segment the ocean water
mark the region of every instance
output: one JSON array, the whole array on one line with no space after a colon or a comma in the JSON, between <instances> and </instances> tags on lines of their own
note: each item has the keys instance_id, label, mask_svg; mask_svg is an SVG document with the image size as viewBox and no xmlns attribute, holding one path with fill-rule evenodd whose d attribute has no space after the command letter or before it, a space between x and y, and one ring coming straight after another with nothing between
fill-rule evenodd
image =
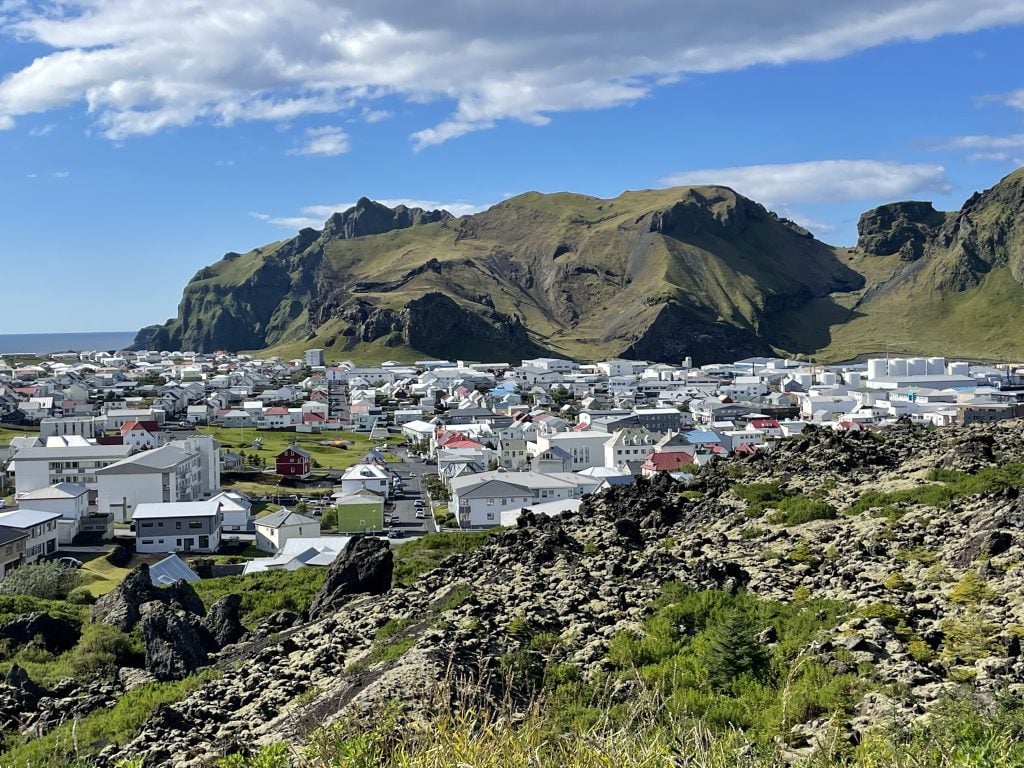
<instances>
[{"instance_id":1,"label":"ocean water","mask_svg":"<svg viewBox=\"0 0 1024 768\"><path fill-rule=\"evenodd\" d=\"M76 351L111 351L124 349L131 345L136 335L136 331L113 331L111 332L38 334L0 334L0 355L21 353L43 355L57 352Z\"/></svg>"}]
</instances>

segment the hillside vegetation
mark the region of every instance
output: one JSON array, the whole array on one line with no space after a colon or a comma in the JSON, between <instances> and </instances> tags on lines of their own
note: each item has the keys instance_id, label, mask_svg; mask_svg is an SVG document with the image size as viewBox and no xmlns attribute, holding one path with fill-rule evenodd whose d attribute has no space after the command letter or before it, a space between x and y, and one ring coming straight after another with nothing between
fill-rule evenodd
<instances>
[{"instance_id":1,"label":"hillside vegetation","mask_svg":"<svg viewBox=\"0 0 1024 768\"><path fill-rule=\"evenodd\" d=\"M921 202L891 203L863 214L856 248L835 248L725 187L687 187L629 192L609 200L568 193L519 195L476 215L454 218L445 212L386 207L365 199L330 218L322 231L307 229L290 239L225 258L201 270L186 287L176 319L140 331L136 344L160 349L263 350L292 357L311 345L325 348L330 356L368 362L433 357L518 360L543 353L586 359L620 356L676 362L688 354L700 363L782 351L839 360L873 350L1001 359L1024 356L1024 337L1007 319L1024 298L1024 170L968 200L960 211L944 214Z\"/></svg>"}]
</instances>

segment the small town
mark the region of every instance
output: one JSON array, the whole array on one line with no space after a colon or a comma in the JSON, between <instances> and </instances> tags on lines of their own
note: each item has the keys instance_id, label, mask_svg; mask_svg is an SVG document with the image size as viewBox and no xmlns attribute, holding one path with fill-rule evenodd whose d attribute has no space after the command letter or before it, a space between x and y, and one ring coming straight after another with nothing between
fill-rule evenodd
<instances>
[{"instance_id":1,"label":"small town","mask_svg":"<svg viewBox=\"0 0 1024 768\"><path fill-rule=\"evenodd\" d=\"M933 427L1014 420L1024 412L1022 371L1010 365L978 365L936 357L877 357L857 365L819 366L794 360L759 358L696 367L613 359L588 365L554 357L525 360L521 365L432 360L365 367L326 363L321 349L309 349L302 360L260 359L245 355L139 351L65 353L24 361L0 361L3 505L0 528L5 547L2 574L45 557L81 566L83 555L107 551L115 544L172 576L219 555L218 575L329 566L354 535L377 535L398 542L429 533L513 526L523 510L550 516L577 509L586 495L665 473L684 485L714 458L767 451L810 428L841 431L883 430L902 420Z\"/></svg>"}]
</instances>

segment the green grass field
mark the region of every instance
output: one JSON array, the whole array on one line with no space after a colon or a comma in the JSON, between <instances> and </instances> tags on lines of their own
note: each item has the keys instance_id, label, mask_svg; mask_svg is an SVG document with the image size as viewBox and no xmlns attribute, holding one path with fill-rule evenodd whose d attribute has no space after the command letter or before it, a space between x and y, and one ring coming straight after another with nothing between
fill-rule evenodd
<instances>
[{"instance_id":1,"label":"green grass field","mask_svg":"<svg viewBox=\"0 0 1024 768\"><path fill-rule=\"evenodd\" d=\"M338 524L337 531L344 533L359 532L364 530L373 531L380 531L384 529L383 514L377 505L368 504L366 505L351 505L338 507Z\"/></svg>"},{"instance_id":2,"label":"green grass field","mask_svg":"<svg viewBox=\"0 0 1024 768\"><path fill-rule=\"evenodd\" d=\"M343 469L355 464L369 450L379 445L380 441L371 441L367 434L348 432L332 432L321 434L305 434L292 432L214 427L201 427L200 431L217 439L224 449L244 452L248 456L257 455L264 466L273 466L275 457L291 444L308 452L316 463L322 468ZM323 442L343 441L351 443L347 448L327 445ZM262 446L259 450L253 450L253 442L257 437L261 440Z\"/></svg>"}]
</instances>

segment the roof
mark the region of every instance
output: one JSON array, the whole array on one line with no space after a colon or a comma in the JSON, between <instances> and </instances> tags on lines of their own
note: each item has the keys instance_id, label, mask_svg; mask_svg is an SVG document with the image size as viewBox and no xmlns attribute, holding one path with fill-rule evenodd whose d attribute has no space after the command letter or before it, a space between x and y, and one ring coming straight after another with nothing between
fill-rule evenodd
<instances>
[{"instance_id":1,"label":"roof","mask_svg":"<svg viewBox=\"0 0 1024 768\"><path fill-rule=\"evenodd\" d=\"M288 526L296 525L315 524L319 525L319 521L310 518L286 508L282 509L270 515L255 520L255 525L258 527L277 529Z\"/></svg>"},{"instance_id":2,"label":"roof","mask_svg":"<svg viewBox=\"0 0 1024 768\"><path fill-rule=\"evenodd\" d=\"M284 450L278 454L275 458L279 458L283 456L289 452L293 452L301 457L306 459L310 459L311 455L304 450L293 445L290 445Z\"/></svg>"},{"instance_id":3,"label":"roof","mask_svg":"<svg viewBox=\"0 0 1024 768\"><path fill-rule=\"evenodd\" d=\"M192 456L180 448L170 445L147 451L144 451L113 463L96 471L97 474L114 475L144 473L156 470L166 470L173 469L188 459Z\"/></svg>"},{"instance_id":4,"label":"roof","mask_svg":"<svg viewBox=\"0 0 1024 768\"><path fill-rule=\"evenodd\" d=\"M104 458L115 458L129 456L133 449L128 445L117 444L115 445L92 445L80 446L40 447L24 448L17 453L16 459L20 461L31 460L46 460Z\"/></svg>"},{"instance_id":5,"label":"roof","mask_svg":"<svg viewBox=\"0 0 1024 768\"><path fill-rule=\"evenodd\" d=\"M8 527L0 525L0 545L4 545L23 539L28 538L28 533L22 530Z\"/></svg>"},{"instance_id":6,"label":"roof","mask_svg":"<svg viewBox=\"0 0 1024 768\"><path fill-rule=\"evenodd\" d=\"M212 500L203 501L160 503L142 503L137 506L133 515L133 519L151 519L197 517L211 517L219 514L219 503Z\"/></svg>"},{"instance_id":7,"label":"roof","mask_svg":"<svg viewBox=\"0 0 1024 768\"><path fill-rule=\"evenodd\" d=\"M155 586L168 586L179 580L190 582L200 581L200 577L176 555L172 554L150 566L149 571L150 578Z\"/></svg>"},{"instance_id":8,"label":"roof","mask_svg":"<svg viewBox=\"0 0 1024 768\"><path fill-rule=\"evenodd\" d=\"M77 498L87 493L88 489L84 486L72 483L62 482L57 484L22 494L18 496L19 503L24 501L35 500L63 499L68 498Z\"/></svg>"},{"instance_id":9,"label":"roof","mask_svg":"<svg viewBox=\"0 0 1024 768\"><path fill-rule=\"evenodd\" d=\"M653 453L648 456L643 467L657 471L674 471L682 466L689 465L694 463L694 457L689 453L678 451L673 452Z\"/></svg>"},{"instance_id":10,"label":"roof","mask_svg":"<svg viewBox=\"0 0 1024 768\"><path fill-rule=\"evenodd\" d=\"M60 518L62 514L55 512L50 512L27 509L19 509L8 512L0 513L0 526L18 529L27 529Z\"/></svg>"}]
</instances>

